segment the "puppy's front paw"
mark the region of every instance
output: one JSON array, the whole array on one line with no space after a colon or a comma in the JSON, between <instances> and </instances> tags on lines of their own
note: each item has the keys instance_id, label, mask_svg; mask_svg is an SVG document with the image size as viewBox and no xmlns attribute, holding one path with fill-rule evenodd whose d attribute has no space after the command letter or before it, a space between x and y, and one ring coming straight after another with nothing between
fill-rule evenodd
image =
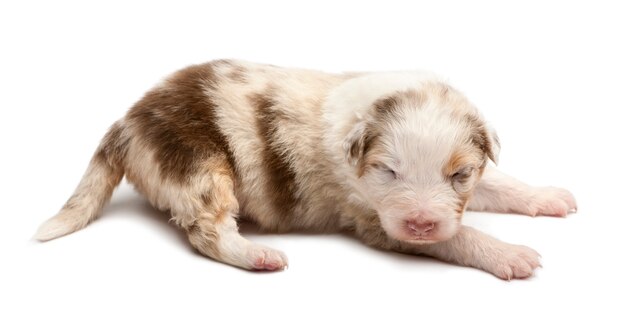
<instances>
[{"instance_id":1,"label":"puppy's front paw","mask_svg":"<svg viewBox=\"0 0 626 311\"><path fill-rule=\"evenodd\" d=\"M285 269L288 265L287 258L283 252L259 245L253 245L248 249L247 258L252 270L271 271L277 271Z\"/></svg>"},{"instance_id":2,"label":"puppy's front paw","mask_svg":"<svg viewBox=\"0 0 626 311\"><path fill-rule=\"evenodd\" d=\"M577 211L577 207L576 202L572 194L568 190L554 187L541 187L535 188L529 207L529 216L536 216L541 215L550 216L565 217L568 213Z\"/></svg>"},{"instance_id":3,"label":"puppy's front paw","mask_svg":"<svg viewBox=\"0 0 626 311\"><path fill-rule=\"evenodd\" d=\"M489 254L485 259L486 264L483 268L487 271L504 280L521 279L532 276L535 269L540 266L540 255L534 250L528 247L521 245L515 245L504 243L501 244L493 254Z\"/></svg>"}]
</instances>

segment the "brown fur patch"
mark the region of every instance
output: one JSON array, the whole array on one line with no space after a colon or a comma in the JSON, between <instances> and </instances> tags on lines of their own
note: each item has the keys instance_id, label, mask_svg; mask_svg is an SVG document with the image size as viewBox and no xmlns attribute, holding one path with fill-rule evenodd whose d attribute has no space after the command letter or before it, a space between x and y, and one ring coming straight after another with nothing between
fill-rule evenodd
<instances>
[{"instance_id":1,"label":"brown fur patch","mask_svg":"<svg viewBox=\"0 0 626 311\"><path fill-rule=\"evenodd\" d=\"M491 140L485 124L479 117L473 114L466 114L464 120L470 127L471 133L471 140L474 145L481 150L482 150L485 155L495 161L495 156L493 152L494 147ZM494 141L498 144L497 138L494 137Z\"/></svg>"},{"instance_id":2,"label":"brown fur patch","mask_svg":"<svg viewBox=\"0 0 626 311\"><path fill-rule=\"evenodd\" d=\"M266 186L266 190L270 197L278 215L283 219L290 217L293 211L294 207L300 203L300 199L296 194L298 187L296 180L296 174L289 162L288 157L288 148L282 145L277 138L277 132L280 122L288 117L284 112L277 110L270 90L266 93L262 94L253 94L249 98L254 104L257 110L257 127L262 140L264 148L262 156L265 170L268 180Z\"/></svg>"},{"instance_id":3,"label":"brown fur patch","mask_svg":"<svg viewBox=\"0 0 626 311\"><path fill-rule=\"evenodd\" d=\"M478 126L480 127L474 127L472 131L472 140L481 150L487 154L489 154L492 146L490 140L489 141L487 132L483 126Z\"/></svg>"},{"instance_id":4,"label":"brown fur patch","mask_svg":"<svg viewBox=\"0 0 626 311\"><path fill-rule=\"evenodd\" d=\"M381 120L389 116L392 116L396 112L399 102L396 96L389 96L378 100L373 104L374 114L374 118L377 120Z\"/></svg>"},{"instance_id":5,"label":"brown fur patch","mask_svg":"<svg viewBox=\"0 0 626 311\"><path fill-rule=\"evenodd\" d=\"M469 192L467 193L459 194L459 198L460 202L458 206L455 210L456 213L460 215L462 215L471 197L471 192Z\"/></svg>"},{"instance_id":6,"label":"brown fur patch","mask_svg":"<svg viewBox=\"0 0 626 311\"><path fill-rule=\"evenodd\" d=\"M365 136L362 149L362 155L359 159L357 163L357 174L360 178L366 173L368 169L372 167L376 164L378 160L376 157L378 147L379 135L371 133Z\"/></svg>"},{"instance_id":7,"label":"brown fur patch","mask_svg":"<svg viewBox=\"0 0 626 311\"><path fill-rule=\"evenodd\" d=\"M443 169L443 176L449 177L456 173L459 169L466 165L473 163L475 157L466 151L464 152L457 149L452 155L446 164Z\"/></svg>"},{"instance_id":8,"label":"brown fur patch","mask_svg":"<svg viewBox=\"0 0 626 311\"><path fill-rule=\"evenodd\" d=\"M367 126L361 136L354 140L350 146L348 153L348 157L356 162L357 168L357 174L360 178L364 174L368 166L369 161L368 158L369 155L375 147L378 140L379 135L374 130L378 130L377 126L371 125Z\"/></svg>"},{"instance_id":9,"label":"brown fur patch","mask_svg":"<svg viewBox=\"0 0 626 311\"><path fill-rule=\"evenodd\" d=\"M220 254L218 244L219 235L212 219L199 219L186 229L187 234L190 242L200 253L215 259L220 259Z\"/></svg>"},{"instance_id":10,"label":"brown fur patch","mask_svg":"<svg viewBox=\"0 0 626 311\"><path fill-rule=\"evenodd\" d=\"M362 145L360 141L361 140L355 140L351 146L350 145L349 156L352 158L357 158L361 155L362 151Z\"/></svg>"},{"instance_id":11,"label":"brown fur patch","mask_svg":"<svg viewBox=\"0 0 626 311\"><path fill-rule=\"evenodd\" d=\"M215 88L218 82L213 70L213 63L188 67L178 72L166 81L165 85L149 92L130 110L127 116L129 122L137 126L137 136L155 151L155 159L159 166L162 177L181 183L187 183L193 175L200 170L204 161L211 158L225 158L231 169L235 168L233 157L226 139L216 123L215 108L214 104L206 94L206 90Z\"/></svg>"},{"instance_id":12,"label":"brown fur patch","mask_svg":"<svg viewBox=\"0 0 626 311\"><path fill-rule=\"evenodd\" d=\"M373 115L375 121L384 121L389 118L393 118L401 105L421 106L427 99L425 93L414 90L409 90L405 91L400 91L386 97L384 97L373 103L374 111Z\"/></svg>"},{"instance_id":13,"label":"brown fur patch","mask_svg":"<svg viewBox=\"0 0 626 311\"><path fill-rule=\"evenodd\" d=\"M210 192L205 192L207 193L203 193L200 195L200 199L203 206L206 207L211 206L213 200Z\"/></svg>"}]
</instances>

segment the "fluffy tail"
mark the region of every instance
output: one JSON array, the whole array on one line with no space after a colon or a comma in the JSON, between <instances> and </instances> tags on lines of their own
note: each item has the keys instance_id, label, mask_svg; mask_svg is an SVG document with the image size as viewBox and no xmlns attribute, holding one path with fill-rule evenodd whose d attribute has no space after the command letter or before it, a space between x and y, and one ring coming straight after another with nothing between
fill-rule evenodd
<instances>
[{"instance_id":1,"label":"fluffy tail","mask_svg":"<svg viewBox=\"0 0 626 311\"><path fill-rule=\"evenodd\" d=\"M121 122L117 122L110 129L103 139L95 153L83 177L74 193L63 207L59 213L40 226L34 238L41 241L46 241L66 235L83 228L91 221L97 217L104 206L110 198L114 189L120 182L124 175L124 165L128 144L128 138Z\"/></svg>"}]
</instances>

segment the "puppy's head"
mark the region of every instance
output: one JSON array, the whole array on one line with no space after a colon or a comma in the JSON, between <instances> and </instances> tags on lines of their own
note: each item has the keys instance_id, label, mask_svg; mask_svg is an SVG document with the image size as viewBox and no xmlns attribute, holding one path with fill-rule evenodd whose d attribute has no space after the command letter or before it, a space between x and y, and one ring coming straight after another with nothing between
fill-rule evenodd
<instances>
[{"instance_id":1,"label":"puppy's head","mask_svg":"<svg viewBox=\"0 0 626 311\"><path fill-rule=\"evenodd\" d=\"M458 92L441 82L424 83L417 89L398 92L377 100L365 116L357 118L344 143L347 158L354 171L356 185L371 207L377 211L382 226L388 235L394 239L416 243L433 243L451 238L460 228L462 214L489 158L496 163L499 150L499 144L496 134L487 126L479 112Z\"/></svg>"}]
</instances>

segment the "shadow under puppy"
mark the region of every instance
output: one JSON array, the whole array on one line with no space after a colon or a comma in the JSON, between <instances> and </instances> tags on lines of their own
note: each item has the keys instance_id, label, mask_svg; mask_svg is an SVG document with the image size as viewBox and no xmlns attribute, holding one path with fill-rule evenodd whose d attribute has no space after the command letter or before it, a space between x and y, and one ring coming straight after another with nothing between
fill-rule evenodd
<instances>
[{"instance_id":1,"label":"shadow under puppy","mask_svg":"<svg viewBox=\"0 0 626 311\"><path fill-rule=\"evenodd\" d=\"M539 254L528 247L508 244L460 223L465 209L533 215L563 216L576 209L574 198L564 189L531 187L499 172L487 165L489 159L496 163L500 146L496 135L473 105L460 93L435 76L418 72L397 72L332 74L308 70L282 68L233 60L221 60L186 68L172 75L150 91L105 135L77 189L59 213L40 227L35 239L50 240L83 228L99 214L123 176L159 210L169 210L175 223L185 230L192 245L203 254L219 261L246 269L279 271L288 265L287 258L282 252L251 242L239 234L237 218L250 219L266 230L280 232L303 229L324 232L349 231L369 245L401 252L428 255L450 262L482 269L504 279L529 277L539 265Z\"/></svg>"}]
</instances>

